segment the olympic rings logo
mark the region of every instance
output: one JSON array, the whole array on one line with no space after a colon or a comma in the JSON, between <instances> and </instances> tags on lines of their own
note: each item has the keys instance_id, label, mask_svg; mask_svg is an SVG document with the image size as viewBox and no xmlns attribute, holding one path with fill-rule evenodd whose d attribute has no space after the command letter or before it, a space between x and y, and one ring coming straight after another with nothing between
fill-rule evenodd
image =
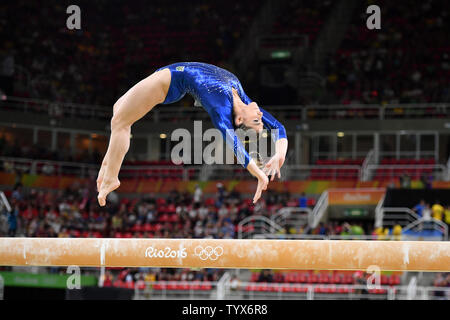
<instances>
[{"instance_id":1,"label":"olympic rings logo","mask_svg":"<svg viewBox=\"0 0 450 320\"><path fill-rule=\"evenodd\" d=\"M223 248L219 246L214 248L210 246L206 246L204 249L202 246L197 246L194 251L194 255L198 256L201 260L206 260L208 259L214 261L218 259L223 253Z\"/></svg>"}]
</instances>

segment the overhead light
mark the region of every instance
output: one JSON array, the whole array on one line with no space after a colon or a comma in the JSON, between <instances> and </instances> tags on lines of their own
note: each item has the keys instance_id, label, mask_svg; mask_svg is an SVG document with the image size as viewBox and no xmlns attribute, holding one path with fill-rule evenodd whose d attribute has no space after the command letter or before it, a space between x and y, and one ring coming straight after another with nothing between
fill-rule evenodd
<instances>
[{"instance_id":1,"label":"overhead light","mask_svg":"<svg viewBox=\"0 0 450 320\"><path fill-rule=\"evenodd\" d=\"M337 132L337 136L340 137L344 137L344 132Z\"/></svg>"},{"instance_id":2,"label":"overhead light","mask_svg":"<svg viewBox=\"0 0 450 320\"><path fill-rule=\"evenodd\" d=\"M160 136L161 139L166 139L167 137L168 136L164 133L161 133Z\"/></svg>"}]
</instances>

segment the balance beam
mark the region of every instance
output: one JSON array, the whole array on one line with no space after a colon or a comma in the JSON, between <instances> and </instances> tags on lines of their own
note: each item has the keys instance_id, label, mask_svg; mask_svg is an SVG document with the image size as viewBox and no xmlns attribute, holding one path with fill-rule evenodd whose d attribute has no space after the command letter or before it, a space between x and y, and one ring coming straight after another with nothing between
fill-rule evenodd
<instances>
[{"instance_id":1,"label":"balance beam","mask_svg":"<svg viewBox=\"0 0 450 320\"><path fill-rule=\"evenodd\" d=\"M67 266L74 265L82 267L162 267L187 268L270 269L323 270L367 270L371 265L386 271L420 271L439 272L450 271L450 242L412 241L307 240L254 240L220 239L136 239L82 238L0 238L0 266Z\"/></svg>"}]
</instances>

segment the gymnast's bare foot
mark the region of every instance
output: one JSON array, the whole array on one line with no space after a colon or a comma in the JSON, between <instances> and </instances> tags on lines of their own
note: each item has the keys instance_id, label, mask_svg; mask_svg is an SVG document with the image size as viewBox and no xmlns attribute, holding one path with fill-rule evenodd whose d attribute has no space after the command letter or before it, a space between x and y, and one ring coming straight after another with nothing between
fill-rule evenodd
<instances>
[{"instance_id":1,"label":"gymnast's bare foot","mask_svg":"<svg viewBox=\"0 0 450 320\"><path fill-rule=\"evenodd\" d=\"M116 189L120 186L120 182L116 177L115 179L111 179L105 178L102 182L98 196L98 201L100 206L105 206L106 202L106 198L109 193Z\"/></svg>"}]
</instances>

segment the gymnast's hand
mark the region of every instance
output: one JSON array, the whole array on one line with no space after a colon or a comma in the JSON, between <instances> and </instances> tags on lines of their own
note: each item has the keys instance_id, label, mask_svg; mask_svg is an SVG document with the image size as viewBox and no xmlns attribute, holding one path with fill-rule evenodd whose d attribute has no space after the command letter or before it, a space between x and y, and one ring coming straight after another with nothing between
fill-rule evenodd
<instances>
[{"instance_id":1,"label":"gymnast's hand","mask_svg":"<svg viewBox=\"0 0 450 320\"><path fill-rule=\"evenodd\" d=\"M252 159L248 165L247 168L250 173L255 177L258 179L258 183L257 188L253 201L254 205L260 198L263 191L267 189L267 186L269 181L267 175L260 169L258 167L253 159Z\"/></svg>"},{"instance_id":2,"label":"gymnast's hand","mask_svg":"<svg viewBox=\"0 0 450 320\"><path fill-rule=\"evenodd\" d=\"M279 180L281 178L281 174L280 170L285 161L285 157L278 153L276 153L268 162L263 168L263 172L268 176L272 176L271 177L270 181L274 181L275 175L278 175Z\"/></svg>"}]
</instances>

